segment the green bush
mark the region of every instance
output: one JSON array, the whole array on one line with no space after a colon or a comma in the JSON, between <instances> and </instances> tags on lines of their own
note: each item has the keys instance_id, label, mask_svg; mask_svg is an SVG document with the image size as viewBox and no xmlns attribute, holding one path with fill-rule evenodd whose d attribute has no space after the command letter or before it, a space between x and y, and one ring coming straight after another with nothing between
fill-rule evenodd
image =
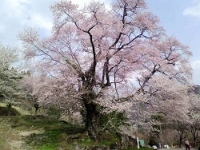
<instances>
[{"instance_id":1,"label":"green bush","mask_svg":"<svg viewBox=\"0 0 200 150\"><path fill-rule=\"evenodd\" d=\"M127 119L124 115L123 113L117 112L115 111L107 114L103 114L101 115L99 120L100 126L100 128L104 128L104 130L108 130L110 132L114 132L114 134L120 125L124 125L127 120Z\"/></svg>"},{"instance_id":2,"label":"green bush","mask_svg":"<svg viewBox=\"0 0 200 150\"><path fill-rule=\"evenodd\" d=\"M47 115L50 117L57 119L59 119L61 115L61 111L62 112L60 108L54 107L52 106L48 108L47 111Z\"/></svg>"}]
</instances>

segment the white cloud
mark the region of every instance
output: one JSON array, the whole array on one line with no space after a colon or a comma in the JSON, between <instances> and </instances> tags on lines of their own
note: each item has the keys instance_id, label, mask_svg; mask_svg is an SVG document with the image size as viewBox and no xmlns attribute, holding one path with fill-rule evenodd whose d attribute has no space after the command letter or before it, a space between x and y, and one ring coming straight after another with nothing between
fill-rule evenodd
<instances>
[{"instance_id":1,"label":"white cloud","mask_svg":"<svg viewBox=\"0 0 200 150\"><path fill-rule=\"evenodd\" d=\"M91 0L81 0L83 1L77 0L73 0L73 3L80 4L78 5L84 6L84 5L89 3Z\"/></svg>"},{"instance_id":2,"label":"white cloud","mask_svg":"<svg viewBox=\"0 0 200 150\"><path fill-rule=\"evenodd\" d=\"M50 33L52 29L53 25L53 23L51 19L49 18L51 17L48 18L39 13L34 13L30 18L25 24L26 24L26 26L35 28L35 27L39 29L43 30L43 34L45 31L46 33Z\"/></svg>"},{"instance_id":3,"label":"white cloud","mask_svg":"<svg viewBox=\"0 0 200 150\"><path fill-rule=\"evenodd\" d=\"M16 17L16 16L18 17L23 16L24 12L27 8L26 7L30 4L29 1L25 0L14 0L16 1L10 0L6 0L8 1L3 0L3 4L4 4L2 8L2 10L3 10L6 15L7 13L7 17Z\"/></svg>"},{"instance_id":4,"label":"white cloud","mask_svg":"<svg viewBox=\"0 0 200 150\"><path fill-rule=\"evenodd\" d=\"M96 0L94 0L81 0L83 1L77 0L73 0L73 3L77 4L82 7L85 5L86 5L91 2L94 1ZM97 0L95 1L99 2L98 1L101 3L104 3L106 8L107 9L109 9L107 10L111 9L110 4L110 0Z\"/></svg>"},{"instance_id":5,"label":"white cloud","mask_svg":"<svg viewBox=\"0 0 200 150\"><path fill-rule=\"evenodd\" d=\"M197 69L200 68L200 60L197 60L193 62L192 61L192 65L193 69ZM200 72L200 71L199 70L199 72Z\"/></svg>"},{"instance_id":6,"label":"white cloud","mask_svg":"<svg viewBox=\"0 0 200 150\"><path fill-rule=\"evenodd\" d=\"M18 34L24 30L22 29L29 27L33 27L43 34L47 34L51 30L52 26L53 17L51 11L49 7L53 4L59 0L46 0L48 1L42 0L1 0L0 11L0 16L1 20L0 25L0 43L4 44L5 45L18 46L20 45L18 40L17 37ZM84 6L84 4L88 4L88 3L93 0L74 0L71 2ZM101 0L101 2L103 2L107 3L107 1L105 0Z\"/></svg>"},{"instance_id":7,"label":"white cloud","mask_svg":"<svg viewBox=\"0 0 200 150\"><path fill-rule=\"evenodd\" d=\"M20 45L18 39L17 40L17 35L27 27L33 27L45 33L50 31L52 26L52 15L50 10L49 7L52 3L56 1L57 0L40 1L42 0L31 0L33 1L27 0L1 0L0 11L1 22L0 23L0 42L5 45L18 46Z\"/></svg>"},{"instance_id":8,"label":"white cloud","mask_svg":"<svg viewBox=\"0 0 200 150\"><path fill-rule=\"evenodd\" d=\"M78 4L82 6L85 6L83 5L87 4L93 0L81 0L83 1L77 0L73 0L73 3ZM109 2L109 0L100 0L101 3L105 3L105 4ZM96 0L97 1L99 0ZM94 1L95 1L95 0L94 0Z\"/></svg>"},{"instance_id":9,"label":"white cloud","mask_svg":"<svg viewBox=\"0 0 200 150\"><path fill-rule=\"evenodd\" d=\"M194 17L199 17L200 19L200 1L194 1L194 5L185 9L183 12L183 15L193 16Z\"/></svg>"}]
</instances>

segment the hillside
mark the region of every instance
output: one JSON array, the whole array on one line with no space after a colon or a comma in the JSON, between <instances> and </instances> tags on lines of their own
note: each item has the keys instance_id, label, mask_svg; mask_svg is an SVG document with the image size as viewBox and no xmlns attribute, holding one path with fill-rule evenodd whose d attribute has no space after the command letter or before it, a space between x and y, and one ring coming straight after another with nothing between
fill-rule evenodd
<instances>
[{"instance_id":1,"label":"hillside","mask_svg":"<svg viewBox=\"0 0 200 150\"><path fill-rule=\"evenodd\" d=\"M0 149L3 150L74 150L78 150L82 149L87 150L94 150L99 149L103 150L108 148L115 148L119 146L120 141L118 136L114 133L106 132L102 133L101 138L99 142L91 140L88 136L86 131L83 126L74 125L66 122L60 121L51 117L44 116L40 115L35 116L33 115L27 115L28 113L17 107L10 108L8 109L5 104L1 103L0 106ZM135 147L133 143L131 147Z\"/></svg>"},{"instance_id":2,"label":"hillside","mask_svg":"<svg viewBox=\"0 0 200 150\"><path fill-rule=\"evenodd\" d=\"M200 85L195 85L194 88L195 95L196 94L200 95Z\"/></svg>"}]
</instances>

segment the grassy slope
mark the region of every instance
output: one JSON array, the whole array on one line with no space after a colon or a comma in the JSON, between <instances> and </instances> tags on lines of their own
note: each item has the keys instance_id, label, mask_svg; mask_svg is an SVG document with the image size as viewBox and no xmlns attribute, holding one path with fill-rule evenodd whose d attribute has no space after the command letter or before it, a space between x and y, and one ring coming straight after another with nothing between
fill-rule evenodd
<instances>
[{"instance_id":1,"label":"grassy slope","mask_svg":"<svg viewBox=\"0 0 200 150\"><path fill-rule=\"evenodd\" d=\"M29 113L17 107L12 107L21 115L13 116L0 116L0 149L5 150L11 149L30 150L70 150L75 149L75 143L77 143L81 148L88 147L96 145L96 146L101 145L108 145L118 142L117 136L107 133L106 135L104 132L104 139L100 142L96 142L88 138L88 137L84 128L80 126L76 126L68 123L63 123L57 120L50 119L46 117L40 116L36 116L26 115ZM21 144L16 145L12 145L9 143L21 143L25 144L25 146ZM6 108L6 104L0 103L0 107ZM128 149L133 150L134 148ZM28 144L28 148L26 148Z\"/></svg>"},{"instance_id":2,"label":"grassy slope","mask_svg":"<svg viewBox=\"0 0 200 150\"><path fill-rule=\"evenodd\" d=\"M30 128L30 127L35 130L42 130L43 132L39 134L33 134L27 137L26 138L26 142L30 145L35 146L37 150L58 150L56 149L70 150L74 149L74 143L78 143L82 148L85 147L89 147L93 145L100 145L111 144L107 141L102 141L101 143L97 143L88 138L88 137L84 128L80 126L77 126L66 123L61 123L60 121L54 120L49 120L48 118L38 119L29 119L24 122L22 119L21 121L25 123L22 125L24 126L18 127L18 129L23 128L23 130L26 128ZM113 136L112 139L111 137L112 140L116 140Z\"/></svg>"},{"instance_id":3,"label":"grassy slope","mask_svg":"<svg viewBox=\"0 0 200 150\"><path fill-rule=\"evenodd\" d=\"M13 118L17 118L17 116L15 117L13 116L18 115L25 115L29 114L29 113L25 111L18 107L13 106L10 110L10 112L8 112L8 109L6 104L0 102L0 150L8 150L13 149L10 147L10 143L11 143L17 140L17 139L21 139L21 137L16 135L15 130L10 126L15 123L14 122ZM11 116L8 117L9 113Z\"/></svg>"},{"instance_id":4,"label":"grassy slope","mask_svg":"<svg viewBox=\"0 0 200 150\"><path fill-rule=\"evenodd\" d=\"M0 123L0 135L1 133L0 140L0 148L1 150L5 150L8 149L7 145L8 145L6 141L6 138L5 138L7 134L6 132L5 134L5 129L7 131L9 128L5 126L4 127L2 123Z\"/></svg>"},{"instance_id":5,"label":"grassy slope","mask_svg":"<svg viewBox=\"0 0 200 150\"><path fill-rule=\"evenodd\" d=\"M111 135L107 135L110 136L109 142L107 138L106 141L102 141L101 143L97 143L88 138L88 137L84 128L79 126L75 126L70 124L62 123L60 121L56 120L52 120L48 118L38 118L30 115L25 111L18 107L12 106L12 110L20 114L16 116L12 116L11 120L10 117L4 117L5 121L6 119L8 123L2 122L2 127L8 125L7 129L5 130L0 131L1 134L3 134L8 137L12 138L12 134L10 132L15 133L13 134L19 133L19 134L25 131L25 132L38 131L42 131L41 133L37 133L37 134L34 133L22 138L22 140L26 141L27 144L33 146L31 147L36 147L33 149L42 150L46 150L46 149L50 150L63 149L68 150L74 149L74 143L78 143L81 147L89 147L92 145L108 145L112 142L114 142L117 140L116 137L112 137ZM6 109L7 111L6 104L2 103L0 103L0 113L2 109ZM0 139L0 144L1 146L5 146L6 141L4 138ZM9 113L5 112L5 116ZM17 139L21 139L19 135ZM10 131L9 133L3 131ZM4 149L2 148L0 147L0 149Z\"/></svg>"}]
</instances>

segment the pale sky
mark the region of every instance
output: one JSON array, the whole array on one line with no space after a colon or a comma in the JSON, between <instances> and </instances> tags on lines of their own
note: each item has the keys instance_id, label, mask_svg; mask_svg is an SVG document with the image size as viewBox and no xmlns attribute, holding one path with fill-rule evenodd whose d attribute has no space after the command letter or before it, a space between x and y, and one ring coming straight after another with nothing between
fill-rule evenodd
<instances>
[{"instance_id":1,"label":"pale sky","mask_svg":"<svg viewBox=\"0 0 200 150\"><path fill-rule=\"evenodd\" d=\"M200 23L200 0L146 0L147 5L150 11L157 15L160 20L160 24L165 28L166 32L169 36L173 36L177 38L182 44L189 46L190 51L192 51L193 55L190 60L193 68L193 83L200 85ZM1 3L0 8L0 19L1 17L0 26L0 42L5 46L20 47L20 42L17 38L17 36L24 28L29 27L33 27L40 31L44 34L49 34L51 30L52 24L52 15L49 6L58 0L0 0ZM71 0L72 2L79 3L82 5L91 0ZM101 2L106 2L109 0L98 0Z\"/></svg>"},{"instance_id":2,"label":"pale sky","mask_svg":"<svg viewBox=\"0 0 200 150\"><path fill-rule=\"evenodd\" d=\"M165 28L166 32L169 36L173 36L177 38L182 44L189 46L189 50L192 51L193 55L190 60L191 64L193 68L193 83L199 85L200 85L200 0L146 0L147 5L150 11L157 15L160 20L161 25Z\"/></svg>"}]
</instances>

